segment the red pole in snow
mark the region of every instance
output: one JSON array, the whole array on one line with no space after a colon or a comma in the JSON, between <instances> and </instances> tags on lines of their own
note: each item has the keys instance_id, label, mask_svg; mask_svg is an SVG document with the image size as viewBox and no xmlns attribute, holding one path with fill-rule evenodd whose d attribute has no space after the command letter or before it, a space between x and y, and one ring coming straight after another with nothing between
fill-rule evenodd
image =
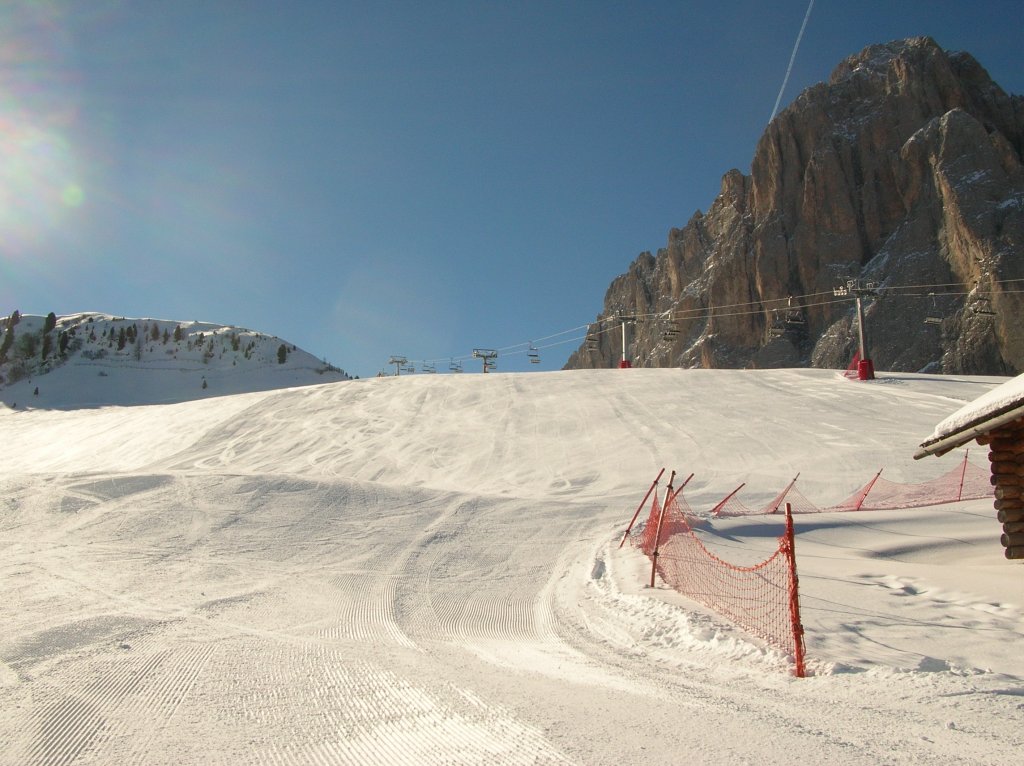
<instances>
[{"instance_id":1,"label":"red pole in snow","mask_svg":"<svg viewBox=\"0 0 1024 766\"><path fill-rule=\"evenodd\" d=\"M882 468L869 483L866 489L853 510L858 511L860 510L866 500L867 496L873 488L873 487L883 470Z\"/></svg>"},{"instance_id":2,"label":"red pole in snow","mask_svg":"<svg viewBox=\"0 0 1024 766\"><path fill-rule=\"evenodd\" d=\"M673 499L680 494L685 487L688 483L693 477L695 473L691 473L682 484L669 499Z\"/></svg>"},{"instance_id":3,"label":"red pole in snow","mask_svg":"<svg viewBox=\"0 0 1024 766\"><path fill-rule=\"evenodd\" d=\"M663 467L642 500L632 518L620 542L619 548L622 547L630 532L641 510L655 488L664 472L665 468Z\"/></svg>"},{"instance_id":4,"label":"red pole in snow","mask_svg":"<svg viewBox=\"0 0 1024 766\"><path fill-rule=\"evenodd\" d=\"M962 490L965 478L968 461L969 450L965 450L965 455L963 463L958 491L957 499L958 503L962 497Z\"/></svg>"},{"instance_id":5,"label":"red pole in snow","mask_svg":"<svg viewBox=\"0 0 1024 766\"><path fill-rule=\"evenodd\" d=\"M717 516L726 503L742 489L745 485L745 483L741 483L737 488L730 493L718 504L711 511L712 515Z\"/></svg>"},{"instance_id":6,"label":"red pole in snow","mask_svg":"<svg viewBox=\"0 0 1024 766\"><path fill-rule=\"evenodd\" d=\"M782 500L786 497L798 479L800 474L798 473L791 481L783 491L779 494L774 502L774 505L767 506L766 514L775 514L778 510Z\"/></svg>"},{"instance_id":7,"label":"red pole in snow","mask_svg":"<svg viewBox=\"0 0 1024 766\"><path fill-rule=\"evenodd\" d=\"M653 553L652 554L652 567L650 581L650 587L653 588L655 584L657 561L659 553L660 538L665 512L668 505L668 498L673 497L673 484L675 471L672 471L666 493L666 501L660 510Z\"/></svg>"},{"instance_id":8,"label":"red pole in snow","mask_svg":"<svg viewBox=\"0 0 1024 766\"><path fill-rule=\"evenodd\" d=\"M795 554L795 538L791 504L786 502L786 531L784 547L790 569L789 588L789 600L791 623L794 642L794 672L797 677L802 678L806 675L805 660L804 631L801 621L799 608L798 581Z\"/></svg>"}]
</instances>

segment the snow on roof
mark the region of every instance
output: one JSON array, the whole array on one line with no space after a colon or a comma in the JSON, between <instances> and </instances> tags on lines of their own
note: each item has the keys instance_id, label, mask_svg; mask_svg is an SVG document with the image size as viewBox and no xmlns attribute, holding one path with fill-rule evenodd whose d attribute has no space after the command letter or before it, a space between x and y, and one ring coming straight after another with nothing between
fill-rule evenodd
<instances>
[{"instance_id":1,"label":"snow on roof","mask_svg":"<svg viewBox=\"0 0 1024 766\"><path fill-rule=\"evenodd\" d=\"M964 406L942 421L938 423L930 437L921 444L921 448L915 455L915 459L930 454L942 454L973 439L978 435L1019 417L1024 417L1024 373L993 389Z\"/></svg>"}]
</instances>

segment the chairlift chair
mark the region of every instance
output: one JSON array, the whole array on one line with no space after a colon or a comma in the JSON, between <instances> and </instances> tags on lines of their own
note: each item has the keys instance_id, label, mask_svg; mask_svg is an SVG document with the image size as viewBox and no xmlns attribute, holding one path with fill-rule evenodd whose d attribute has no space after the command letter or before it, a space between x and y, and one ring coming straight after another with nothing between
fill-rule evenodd
<instances>
[{"instance_id":1,"label":"chairlift chair","mask_svg":"<svg viewBox=\"0 0 1024 766\"><path fill-rule=\"evenodd\" d=\"M972 312L977 315L984 316L995 316L996 312L992 309L990 299L986 297L976 298L974 302L970 307Z\"/></svg>"},{"instance_id":2,"label":"chairlift chair","mask_svg":"<svg viewBox=\"0 0 1024 766\"><path fill-rule=\"evenodd\" d=\"M785 324L793 326L800 326L805 324L801 308L793 305L791 295L787 301L787 306L785 312Z\"/></svg>"},{"instance_id":3,"label":"chairlift chair","mask_svg":"<svg viewBox=\"0 0 1024 766\"><path fill-rule=\"evenodd\" d=\"M772 322L768 328L767 333L769 338L779 338L784 336L786 332L786 328L785 323L779 309L772 309Z\"/></svg>"},{"instance_id":4,"label":"chairlift chair","mask_svg":"<svg viewBox=\"0 0 1024 766\"><path fill-rule=\"evenodd\" d=\"M934 292L928 294L931 298L931 302L930 313L924 318L924 324L929 325L941 325L943 321L937 306L937 300Z\"/></svg>"},{"instance_id":5,"label":"chairlift chair","mask_svg":"<svg viewBox=\"0 0 1024 766\"><path fill-rule=\"evenodd\" d=\"M539 364L540 360L538 350L532 343L529 345L528 354L529 362L532 364Z\"/></svg>"}]
</instances>

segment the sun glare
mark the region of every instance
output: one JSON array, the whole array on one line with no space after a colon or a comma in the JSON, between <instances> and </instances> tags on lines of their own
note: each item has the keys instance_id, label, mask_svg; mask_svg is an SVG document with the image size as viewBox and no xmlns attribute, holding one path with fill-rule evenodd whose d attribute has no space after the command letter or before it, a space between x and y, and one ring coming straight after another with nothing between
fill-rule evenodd
<instances>
[{"instance_id":1,"label":"sun glare","mask_svg":"<svg viewBox=\"0 0 1024 766\"><path fill-rule=\"evenodd\" d=\"M60 29L58 16L50 6L15 2L5 8L0 17L0 48L4 49L0 57L0 244L4 255L13 259L27 256L26 249L44 241L60 227L68 211L82 206L85 196L76 165L74 147L69 139L77 114L67 66L67 37Z\"/></svg>"}]
</instances>

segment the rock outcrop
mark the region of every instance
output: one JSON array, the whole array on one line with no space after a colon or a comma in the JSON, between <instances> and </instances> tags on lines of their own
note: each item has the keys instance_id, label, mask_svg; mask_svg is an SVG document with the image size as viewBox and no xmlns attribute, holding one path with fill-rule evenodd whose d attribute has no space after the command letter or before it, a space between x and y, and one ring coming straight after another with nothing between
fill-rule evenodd
<instances>
[{"instance_id":1,"label":"rock outcrop","mask_svg":"<svg viewBox=\"0 0 1024 766\"><path fill-rule=\"evenodd\" d=\"M654 255L643 253L608 288L602 313L590 329L587 342L569 358L566 368L614 367L621 355L621 317L631 317L629 357L635 366L733 367L846 366L859 346L852 296L834 296L835 289L852 281L864 289L868 351L878 369L981 374L1017 374L1024 369L1024 100L1004 92L970 54L946 52L928 37L872 46L839 64L828 82L807 89L770 124L759 141L748 176L734 169L723 176L720 193L706 213L696 212L683 228L669 231L667 246Z\"/></svg>"}]
</instances>

